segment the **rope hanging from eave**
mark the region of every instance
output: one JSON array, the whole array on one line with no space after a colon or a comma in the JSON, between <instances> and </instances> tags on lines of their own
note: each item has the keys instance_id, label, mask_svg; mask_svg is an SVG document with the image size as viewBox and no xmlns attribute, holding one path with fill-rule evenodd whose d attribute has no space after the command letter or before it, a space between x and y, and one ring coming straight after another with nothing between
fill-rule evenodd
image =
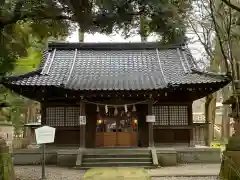
<instances>
[{"instance_id":1,"label":"rope hanging from eave","mask_svg":"<svg viewBox=\"0 0 240 180\"><path fill-rule=\"evenodd\" d=\"M85 100L84 100L84 102L90 104L94 104L98 106L102 106L113 107L120 107L129 106L133 106L137 104L140 104L148 102L150 100L139 101L134 103L124 104L117 105L115 104L108 104L93 102Z\"/></svg>"}]
</instances>

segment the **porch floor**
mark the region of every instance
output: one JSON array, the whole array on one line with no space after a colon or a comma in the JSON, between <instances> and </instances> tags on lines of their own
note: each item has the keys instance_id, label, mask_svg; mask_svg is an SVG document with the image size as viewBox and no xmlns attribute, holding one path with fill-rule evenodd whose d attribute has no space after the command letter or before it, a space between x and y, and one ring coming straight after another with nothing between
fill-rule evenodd
<instances>
[{"instance_id":1,"label":"porch floor","mask_svg":"<svg viewBox=\"0 0 240 180\"><path fill-rule=\"evenodd\" d=\"M168 150L177 151L194 151L194 149L198 151L201 150L207 150L211 151L212 150L216 148L211 148L207 146L203 146L197 145L193 147L190 147L186 145L180 145L182 144L177 145L175 144L174 146L169 144L170 145L164 144L166 145L160 145L153 147L158 151L164 151ZM96 151L107 150L111 151L112 150L128 150L139 151L144 150L148 150L151 148L145 147L98 147L96 148L86 148L87 151ZM49 146L46 146L46 152L54 152L66 150L67 151L72 151L77 152L75 151L79 150L79 146L66 146L68 145L58 146L53 145ZM16 153L27 152L33 153L35 152L37 153L41 151L42 150L41 146L40 146L33 148L28 148L15 150L12 152Z\"/></svg>"}]
</instances>

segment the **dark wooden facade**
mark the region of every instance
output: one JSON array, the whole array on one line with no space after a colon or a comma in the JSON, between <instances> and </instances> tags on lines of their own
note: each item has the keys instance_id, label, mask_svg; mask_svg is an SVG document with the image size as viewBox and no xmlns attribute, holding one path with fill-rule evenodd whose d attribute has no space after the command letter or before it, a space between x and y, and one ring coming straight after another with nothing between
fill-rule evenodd
<instances>
[{"instance_id":1,"label":"dark wooden facade","mask_svg":"<svg viewBox=\"0 0 240 180\"><path fill-rule=\"evenodd\" d=\"M155 143L171 144L180 143L190 144L192 137L192 131L194 127L192 124L191 113L191 103L184 104L180 103L175 105L163 104L157 104L153 106L152 111L156 118L156 121L153 125L153 138ZM102 132L96 132L97 120L96 106L91 104L85 104L87 121L85 141L88 148L110 146L109 143L113 146L119 146L148 147L149 141L148 123L146 121L146 116L148 113L148 104L140 104L136 105L137 112L136 113L136 118L138 121L137 126L137 130L133 132L127 132L124 137L124 132L113 132L105 134L105 140L112 141L116 141L116 143L110 142L105 144L102 142L104 139ZM53 105L45 103L42 112L42 116L43 124L56 127L56 131L55 144L60 145L80 145L80 128L78 124L78 119L80 112L80 108L78 104L68 106L57 104L58 105ZM121 139L125 141L129 140L129 138L133 138L132 142L127 144L117 142L121 140ZM117 121L118 117L112 117L112 119Z\"/></svg>"},{"instance_id":2,"label":"dark wooden facade","mask_svg":"<svg viewBox=\"0 0 240 180\"><path fill-rule=\"evenodd\" d=\"M158 144L174 144L179 143L192 145L194 125L192 119L192 102L218 90L225 85L228 84L230 79L226 76L203 72L199 70L188 50L181 46L160 47L157 43L94 43L90 44L86 43L81 44L57 43L51 43L48 47L43 56L43 60L41 66L35 71L21 76L5 78L3 82L5 86L22 95L41 102L42 125L48 125L56 128L55 145L79 146L83 148L104 147L113 147L117 146L126 147L152 147ZM153 123L146 122L146 115L155 115L156 121ZM79 116L86 116L86 125L79 125ZM113 116L110 112L114 112L117 106L118 113ZM108 112L105 112L105 105L108 105ZM124 108L127 103L127 112ZM136 110L132 111L134 105ZM99 113L97 111L99 105Z\"/></svg>"}]
</instances>

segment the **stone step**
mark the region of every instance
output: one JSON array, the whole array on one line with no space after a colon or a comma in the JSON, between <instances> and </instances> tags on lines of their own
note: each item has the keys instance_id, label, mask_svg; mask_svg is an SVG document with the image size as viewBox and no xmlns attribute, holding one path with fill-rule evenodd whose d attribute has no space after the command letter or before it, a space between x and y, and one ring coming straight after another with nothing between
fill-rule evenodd
<instances>
[{"instance_id":1,"label":"stone step","mask_svg":"<svg viewBox=\"0 0 240 180\"><path fill-rule=\"evenodd\" d=\"M137 151L129 150L110 150L106 149L108 150L94 150L96 151L92 150L89 150L84 153L88 154L151 154L151 151L149 150L135 150Z\"/></svg>"},{"instance_id":2,"label":"stone step","mask_svg":"<svg viewBox=\"0 0 240 180\"><path fill-rule=\"evenodd\" d=\"M152 158L150 157L139 157L141 158L137 157L138 158L134 157L126 157L128 158L122 157L109 157L105 158L107 157L92 158L84 157L83 160L83 162L147 162L152 163Z\"/></svg>"},{"instance_id":3,"label":"stone step","mask_svg":"<svg viewBox=\"0 0 240 180\"><path fill-rule=\"evenodd\" d=\"M134 152L138 153L138 152L142 153L140 152L150 152L150 149L142 148L144 149L136 148L138 149L134 148L101 148L103 149L99 148L96 148L92 149L88 149L87 153L88 152L102 152L100 153L105 152L132 152L134 149Z\"/></svg>"},{"instance_id":4,"label":"stone step","mask_svg":"<svg viewBox=\"0 0 240 180\"><path fill-rule=\"evenodd\" d=\"M130 168L139 168L150 169L154 169L157 168L151 165L149 166L143 165L144 166L138 165L134 165L132 166L129 165L125 166L119 166L117 167ZM75 166L74 169L79 169L86 170L94 168L101 168L110 167L108 166L100 166L102 167L98 166L93 167L95 166L84 166L78 167L80 166ZM115 164L114 166L116 167ZM113 167L112 165L111 167Z\"/></svg>"},{"instance_id":5,"label":"stone step","mask_svg":"<svg viewBox=\"0 0 240 180\"><path fill-rule=\"evenodd\" d=\"M139 158L137 157L141 158L139 157L144 158L144 157L146 158L151 157L151 154L142 153L142 154L125 153L116 153L112 154L114 153L104 154L97 153L95 154L90 154L86 153L88 154L84 154L84 157L93 158L112 158L117 157L121 158L119 157L124 158Z\"/></svg>"},{"instance_id":6,"label":"stone step","mask_svg":"<svg viewBox=\"0 0 240 180\"><path fill-rule=\"evenodd\" d=\"M95 167L148 167L152 166L152 162L120 162L114 161L116 162L84 162L82 163L82 167L92 167L90 168Z\"/></svg>"},{"instance_id":7,"label":"stone step","mask_svg":"<svg viewBox=\"0 0 240 180\"><path fill-rule=\"evenodd\" d=\"M153 165L151 151L146 149L145 149L134 151L131 149L99 149L95 150L91 150L84 153L82 162L82 166L78 168L84 167L88 168L95 167L152 167Z\"/></svg>"}]
</instances>

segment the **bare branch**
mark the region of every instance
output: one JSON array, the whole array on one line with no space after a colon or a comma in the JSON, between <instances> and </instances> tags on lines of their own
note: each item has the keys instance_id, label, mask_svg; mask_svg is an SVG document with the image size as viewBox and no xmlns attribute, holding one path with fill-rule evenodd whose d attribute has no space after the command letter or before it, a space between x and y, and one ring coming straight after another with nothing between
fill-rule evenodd
<instances>
[{"instance_id":1,"label":"bare branch","mask_svg":"<svg viewBox=\"0 0 240 180\"><path fill-rule=\"evenodd\" d=\"M239 12L240 12L240 7L237 6L231 3L230 1L226 0L222 0L223 4L224 3L231 8Z\"/></svg>"},{"instance_id":2,"label":"bare branch","mask_svg":"<svg viewBox=\"0 0 240 180\"><path fill-rule=\"evenodd\" d=\"M195 34L198 38L198 40L203 46L210 59L211 59L213 58L211 50L209 47L209 45L206 40L203 40L200 35L197 29L193 23L191 19L189 19L188 22ZM203 34L202 32L203 36L205 36L204 33Z\"/></svg>"},{"instance_id":3,"label":"bare branch","mask_svg":"<svg viewBox=\"0 0 240 180\"><path fill-rule=\"evenodd\" d=\"M209 0L209 3L211 11L211 18L212 18L215 29L217 39L218 39L220 47L224 60L226 69L226 73L229 74L230 74L230 71L228 63L228 58L225 53L222 40L220 35L219 28L217 24L214 12L214 4L213 0Z\"/></svg>"}]
</instances>

